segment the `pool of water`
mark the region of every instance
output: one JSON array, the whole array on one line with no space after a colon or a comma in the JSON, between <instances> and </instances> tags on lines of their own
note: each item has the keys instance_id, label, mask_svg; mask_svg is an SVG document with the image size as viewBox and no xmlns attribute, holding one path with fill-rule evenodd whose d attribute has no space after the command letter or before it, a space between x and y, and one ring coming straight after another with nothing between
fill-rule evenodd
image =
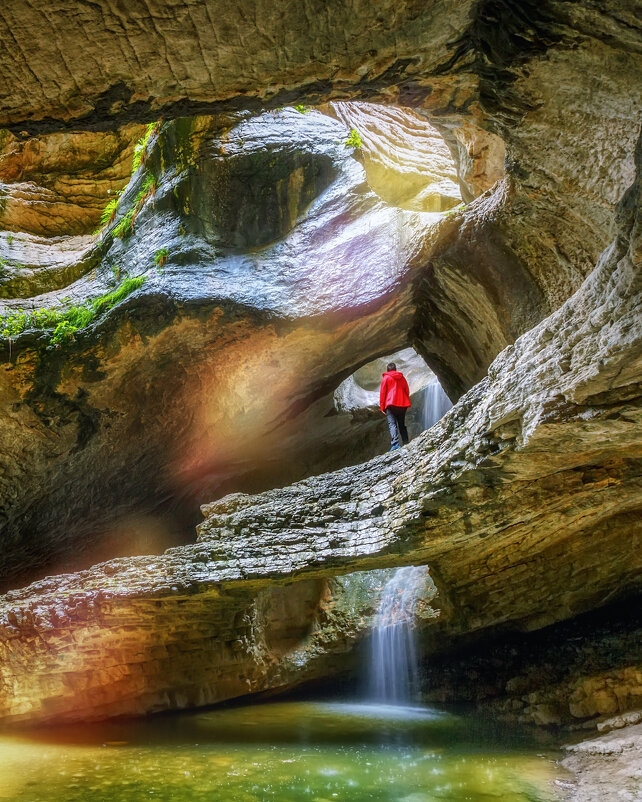
<instances>
[{"instance_id":1,"label":"pool of water","mask_svg":"<svg viewBox=\"0 0 642 802\"><path fill-rule=\"evenodd\" d=\"M491 802L551 802L557 798L552 782L559 774L552 746L532 741L530 736L495 727L469 716L418 707L393 707L332 702L278 702L129 721L0 734L0 799L18 802L229 802L334 802Z\"/></svg>"}]
</instances>

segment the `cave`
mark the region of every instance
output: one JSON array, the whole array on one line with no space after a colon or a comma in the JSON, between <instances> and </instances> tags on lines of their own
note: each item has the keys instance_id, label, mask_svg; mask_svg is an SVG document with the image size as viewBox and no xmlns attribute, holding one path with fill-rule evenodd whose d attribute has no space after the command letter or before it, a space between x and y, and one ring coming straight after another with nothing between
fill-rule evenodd
<instances>
[{"instance_id":1,"label":"cave","mask_svg":"<svg viewBox=\"0 0 642 802\"><path fill-rule=\"evenodd\" d=\"M395 800L637 800L642 769L642 640L638 609L642 591L642 271L640 267L640 28L633 3L487 1L313 4L157 0L139 7L69 0L41 8L14 0L0 14L7 44L0 57L5 86L0 108L0 797L18 801L177 798Z\"/></svg>"}]
</instances>

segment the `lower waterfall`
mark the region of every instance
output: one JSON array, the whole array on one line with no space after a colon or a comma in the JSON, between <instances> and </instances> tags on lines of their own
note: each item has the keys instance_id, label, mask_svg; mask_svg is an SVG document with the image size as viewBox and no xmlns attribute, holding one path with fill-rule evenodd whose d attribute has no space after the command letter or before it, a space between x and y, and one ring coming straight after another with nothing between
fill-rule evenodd
<instances>
[{"instance_id":1,"label":"lower waterfall","mask_svg":"<svg viewBox=\"0 0 642 802\"><path fill-rule=\"evenodd\" d=\"M393 705L409 704L415 701L418 695L418 665L414 621L416 602L424 586L428 572L426 566L410 566L397 569L384 587L370 640L368 695L374 701Z\"/></svg>"}]
</instances>

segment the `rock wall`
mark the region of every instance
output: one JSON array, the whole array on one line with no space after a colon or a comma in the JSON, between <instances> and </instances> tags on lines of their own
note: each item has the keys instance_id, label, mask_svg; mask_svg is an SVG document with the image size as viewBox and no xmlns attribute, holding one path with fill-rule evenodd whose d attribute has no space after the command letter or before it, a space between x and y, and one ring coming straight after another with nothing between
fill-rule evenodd
<instances>
[{"instance_id":1,"label":"rock wall","mask_svg":"<svg viewBox=\"0 0 642 802\"><path fill-rule=\"evenodd\" d=\"M396 6L374 18L366 5L335 6L320 30L317 13L292 5L285 17L264 9L243 26L243 46L229 35L241 24L234 11L206 3L211 22L192 25L187 9L158 2L139 12L124 11L119 23L73 2L54 6L45 20L10 2L0 20L21 45L8 55L4 121L18 137L66 128L104 128L120 121L216 110L215 118L181 118L153 134L147 160L120 198L118 213L99 241L30 242L3 280L7 312L84 301L114 288L125 272L148 278L138 293L81 335L66 354L45 352L47 339L31 333L4 344L5 365L2 508L5 587L66 563L70 541L87 547L74 567L117 554L153 550L190 538L196 503L232 490L259 490L353 461L360 428L332 415L331 393L346 376L374 357L413 343L454 400L482 379L495 356L576 291L610 238L613 206L633 177L633 147L639 127L634 76L641 67L626 8L577 4L462 3L457 8ZM434 122L460 166L459 183L468 206L444 215L435 229L425 212L399 210L379 198L391 170L404 174L404 191L390 200L413 204L434 182L404 147L390 144L403 129L425 148L434 134L421 131L421 116ZM357 120L366 141L362 166L344 145L347 128L319 114L281 109L284 102L318 103L345 97L413 108L410 113L335 105L346 121ZM36 152L38 181L49 163L65 168L64 147L95 133L54 134L33 144L12 139L10 163L26 168ZM48 66L80 25L100 45L77 86ZM114 156L103 177L112 182L132 155L118 149L134 129L96 139ZM441 144L439 175L449 186L442 208L452 203L454 182ZM171 67L157 37L171 34L177 55ZM132 209L137 213L131 237L113 236ZM239 109L274 108L255 120L235 117ZM141 528L150 533L139 549L125 533ZM140 46L145 54L143 72L130 59ZM261 398L268 385L275 400L259 405L247 399ZM194 55L178 79L173 69L189 53ZM275 39L268 49L259 32L272 28ZM24 239L20 233L6 250L8 260ZM203 47L224 34L227 47ZM159 270L153 260L166 249ZM75 53L66 68L74 74Z\"/></svg>"},{"instance_id":2,"label":"rock wall","mask_svg":"<svg viewBox=\"0 0 642 802\"><path fill-rule=\"evenodd\" d=\"M440 3L426 9L411 0L398 3L387 0L374 11L368 2L340 3L327 10L324 4L307 7L288 0L272 7L256 1L240 8L209 0L197 9L160 0L141 8L122 9L89 6L72 0L61 0L44 15L13 0L2 10L3 35L17 44L5 53L0 67L7 83L0 125L26 131L58 130L67 126L112 127L123 120L179 116L216 110L277 107L301 101L314 104L335 97L352 97L357 85L361 96L395 96L388 87L401 85L409 105L419 105L428 90L420 79L447 59L454 39L470 24L471 1L453 6ZM90 60L76 47L80 30L84 39L92 43Z\"/></svg>"},{"instance_id":3,"label":"rock wall","mask_svg":"<svg viewBox=\"0 0 642 802\"><path fill-rule=\"evenodd\" d=\"M637 611L639 600L635 598L624 603L610 605L534 632L484 638L465 646L459 643L452 654L452 645L438 638L429 628L424 631L426 646L432 656L426 663L426 697L433 702L473 703L493 716L516 722L573 730L596 729L606 732L642 720L642 634L640 617Z\"/></svg>"},{"instance_id":4,"label":"rock wall","mask_svg":"<svg viewBox=\"0 0 642 802\"><path fill-rule=\"evenodd\" d=\"M101 592L77 595L66 609L11 610L2 621L2 662L0 666L0 713L3 722L57 721L104 718L122 714L145 714L162 710L200 706L271 689L283 690L311 679L328 678L355 668L354 646L366 632L389 571L373 571L336 578L307 580L253 590L249 587L225 590L213 587L207 592L189 596L158 593L151 605L145 597L120 599ZM26 668L35 659L48 664L47 675ZM105 577L115 569L109 564L104 564ZM77 700L70 706L70 692Z\"/></svg>"},{"instance_id":5,"label":"rock wall","mask_svg":"<svg viewBox=\"0 0 642 802\"><path fill-rule=\"evenodd\" d=\"M329 576L409 563L429 563L440 593L441 616L430 627L436 638L539 628L639 591L642 344L639 204L639 143L640 50L630 4L490 1L389 6L339 5L326 14L300 3L257 8L251 24L212 1L201 7L216 23L194 20L188 7L156 3L121 13L60 0L44 19L14 0L0 14L19 46L2 52L0 68L9 78L0 118L14 133L106 128L117 122L208 112L216 116L181 118L154 130L144 163L125 189L115 218L95 243L66 243L51 284L28 270L7 294L6 310L55 305L67 296L79 304L115 287L125 270L147 279L140 290L75 334L64 348L49 350L51 335L34 329L6 341L0 434L3 570L14 586L73 554L83 564L122 552L124 530L149 533L134 551L149 553L189 537L188 513L196 500L234 489L259 489L342 463L342 430L326 405L341 380L375 357L413 343L458 403L442 422L402 452L255 496L235 494L205 506L197 543L43 580L2 598L0 715L7 721L69 719L182 707L292 683L314 674L295 660L276 676L264 664L293 654L318 613ZM287 102L317 103L354 98L410 107L437 126L460 167L459 184L467 206L445 213L435 229L428 213L395 208L368 185L368 172L345 146L346 126L319 114L279 108ZM90 65L66 45L79 22L98 47ZM320 663L347 639L336 630L318 649ZM64 73L57 73L58 47L72 54ZM273 108L254 119L241 110ZM281 626L291 608L294 627Z\"/></svg>"},{"instance_id":6,"label":"rock wall","mask_svg":"<svg viewBox=\"0 0 642 802\"><path fill-rule=\"evenodd\" d=\"M50 237L90 234L98 226L101 213L110 197L126 184L131 174L134 144L144 133L145 126L133 124L102 133L82 132L59 134L28 138L15 136L4 130L0 139L0 186L1 196L0 227L14 233L14 240L29 241L27 237L16 238L15 234L29 234Z\"/></svg>"},{"instance_id":7,"label":"rock wall","mask_svg":"<svg viewBox=\"0 0 642 802\"><path fill-rule=\"evenodd\" d=\"M322 110L342 121L352 131L363 132L361 150L368 183L375 192L388 203L409 210L428 212L442 212L457 206L461 201L460 191L453 179L453 159L446 143L438 131L426 122L426 118L409 109L393 108L375 104L338 102L329 104Z\"/></svg>"},{"instance_id":8,"label":"rock wall","mask_svg":"<svg viewBox=\"0 0 642 802\"><path fill-rule=\"evenodd\" d=\"M144 286L106 319L102 317L61 347L50 348L51 333L32 331L5 339L5 415L2 420L5 465L2 519L4 534L3 587L14 586L43 572L82 567L111 556L154 552L191 539L199 503L230 490L259 490L353 462L386 448L384 427L350 415L337 415L331 395L344 377L373 357L406 345L416 329L418 310L430 316L432 334L447 331L443 343L461 390L526 323L520 312L537 294L527 271L515 284L514 299L499 300L493 278L481 294L471 272L468 284L452 283L446 293L422 301L426 259L441 251L445 231L455 236L460 224L447 215L404 210L383 201L370 185L369 173L389 142L400 151L384 169L417 192L452 201L454 169L434 130L417 115L341 104L342 114L356 118L365 139L365 174L360 150L345 147L348 129L316 111L285 109L255 117L185 118L153 129L141 166L124 189L112 218L98 238L50 238L41 242L39 268L12 270L5 285L22 296L5 302L5 314L84 303L117 287L126 274L145 278ZM423 169L410 149L397 143L404 120L425 157L436 149L435 173ZM448 326L454 305L463 311L472 300L468 326L455 332ZM62 134L55 134L47 152L60 154ZM543 309L533 302L529 314L539 320ZM18 246L7 234L7 254ZM129 159L118 149L119 165Z\"/></svg>"},{"instance_id":9,"label":"rock wall","mask_svg":"<svg viewBox=\"0 0 642 802\"><path fill-rule=\"evenodd\" d=\"M461 399L442 421L401 452L254 497L237 494L205 507L198 544L171 549L159 557L112 561L80 573L53 578L4 596L2 612L3 717L8 720L92 717L178 706L239 695L238 684L230 683L226 654L206 662L207 672L188 676L181 660L167 660L159 673L155 657L167 647L174 657L180 642L206 643L208 651L248 636L242 613L260 590L296 578L301 580L395 564L429 563L440 595L437 625L448 637L501 628L535 629L640 590L640 463L642 455L640 380L642 373L642 287L639 266L639 178L621 202L618 234L580 290L556 312L496 358L486 379ZM127 628L127 652L118 656L118 683L110 673L101 684L98 664L123 636L117 629L127 620L147 621L144 627ZM220 634L194 625L212 615L226 623ZM190 626L177 637L169 623L185 611ZM80 693L89 676L102 687L89 697ZM256 676L257 661L244 657L244 675ZM168 686L184 695L163 695Z\"/></svg>"},{"instance_id":10,"label":"rock wall","mask_svg":"<svg viewBox=\"0 0 642 802\"><path fill-rule=\"evenodd\" d=\"M113 220L70 267L80 276L73 284L5 303L5 312L83 302L118 287L125 275L146 277L144 285L117 308L57 348L50 347L51 332L32 330L3 341L2 444L2 584L15 586L35 572L82 566L119 554L150 553L193 538L199 503L232 489L258 490L347 463L385 448L385 427L362 426L346 414L337 416L332 394L342 379L374 355L393 351L406 343L412 319L410 282L423 240L429 239L433 220L385 204L365 183L362 165L344 145L347 129L317 112L301 113L291 109L244 120L184 119L167 125L150 140L148 155L121 197ZM149 180L157 182L136 215L132 232L121 238L115 234ZM62 252L57 240L48 241L49 251ZM154 264L157 253L166 253L162 265Z\"/></svg>"}]
</instances>

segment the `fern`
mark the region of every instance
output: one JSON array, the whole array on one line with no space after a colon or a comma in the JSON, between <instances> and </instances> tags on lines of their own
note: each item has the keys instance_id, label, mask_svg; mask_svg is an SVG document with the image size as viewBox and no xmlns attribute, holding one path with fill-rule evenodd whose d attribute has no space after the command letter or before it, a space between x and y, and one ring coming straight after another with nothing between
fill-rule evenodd
<instances>
[{"instance_id":1,"label":"fern","mask_svg":"<svg viewBox=\"0 0 642 802\"><path fill-rule=\"evenodd\" d=\"M146 156L146 149L150 138L159 122L153 122L148 125L144 134L137 142L134 148L134 156L132 164L132 176L136 171L145 162Z\"/></svg>"},{"instance_id":2,"label":"fern","mask_svg":"<svg viewBox=\"0 0 642 802\"><path fill-rule=\"evenodd\" d=\"M30 312L24 311L17 311L0 318L0 336L11 339L27 329L52 329L49 344L56 347L75 338L75 333L86 327L97 317L110 309L133 292L141 287L146 277L126 278L115 290L79 305L73 305L65 309L38 309Z\"/></svg>"},{"instance_id":3,"label":"fern","mask_svg":"<svg viewBox=\"0 0 642 802\"><path fill-rule=\"evenodd\" d=\"M163 247L156 252L154 259L155 264L159 269L162 268L168 257L169 252L167 248Z\"/></svg>"},{"instance_id":4,"label":"fern","mask_svg":"<svg viewBox=\"0 0 642 802\"><path fill-rule=\"evenodd\" d=\"M353 128L350 133L347 139L345 140L344 145L347 148L351 147L356 148L361 148L363 143L360 135L357 129Z\"/></svg>"},{"instance_id":5,"label":"fern","mask_svg":"<svg viewBox=\"0 0 642 802\"><path fill-rule=\"evenodd\" d=\"M117 197L110 200L107 204L102 213L100 218L101 228L109 224L113 221L118 206L119 198Z\"/></svg>"}]
</instances>

